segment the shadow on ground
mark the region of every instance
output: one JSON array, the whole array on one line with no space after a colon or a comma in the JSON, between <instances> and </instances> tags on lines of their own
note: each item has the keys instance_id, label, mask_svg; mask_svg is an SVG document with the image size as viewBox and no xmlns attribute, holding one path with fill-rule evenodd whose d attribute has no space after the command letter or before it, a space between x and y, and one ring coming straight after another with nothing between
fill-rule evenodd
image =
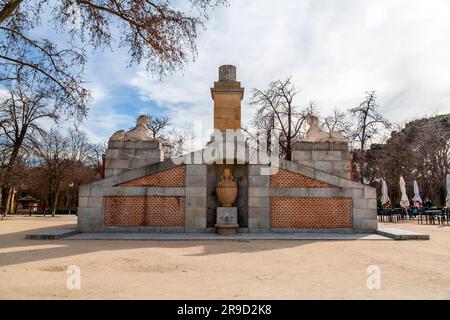
<instances>
[{"instance_id":1,"label":"shadow on ground","mask_svg":"<svg viewBox=\"0 0 450 320\"><path fill-rule=\"evenodd\" d=\"M24 263L33 262L92 253L102 251L116 251L134 249L159 248L176 249L183 248L202 247L201 253L187 253L182 255L189 256L199 256L214 255L239 252L243 254L262 251L276 250L307 245L314 243L323 242L323 240L276 240L272 241L262 240L249 241L245 240L238 240L234 241L226 240L226 246L221 240L207 241L151 241L127 240L125 241L117 240L35 240L25 239L26 234L34 233L46 230L75 227L74 223L53 227L30 229L14 233L0 234L0 249L12 249L17 248L17 251L5 252L0 253L0 266L14 265ZM53 247L42 248L42 246L51 246ZM250 247L249 242L253 242Z\"/></svg>"}]
</instances>

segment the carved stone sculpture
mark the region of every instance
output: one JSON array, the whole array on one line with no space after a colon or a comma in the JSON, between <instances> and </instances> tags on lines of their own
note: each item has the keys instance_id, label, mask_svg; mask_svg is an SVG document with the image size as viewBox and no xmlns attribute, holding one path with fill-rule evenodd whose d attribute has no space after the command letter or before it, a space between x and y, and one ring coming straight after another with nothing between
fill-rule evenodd
<instances>
[{"instance_id":1,"label":"carved stone sculpture","mask_svg":"<svg viewBox=\"0 0 450 320\"><path fill-rule=\"evenodd\" d=\"M320 125L319 120L316 116L310 115L307 120L307 124L310 126L306 134L305 138L301 139L301 141L305 142L328 143L340 143L347 142L345 138L342 134L335 132L328 132L321 128Z\"/></svg>"},{"instance_id":2,"label":"carved stone sculpture","mask_svg":"<svg viewBox=\"0 0 450 320\"><path fill-rule=\"evenodd\" d=\"M233 181L233 177L230 168L225 168L218 183L216 187L216 193L219 200L223 207L231 207L235 201L237 197L237 183Z\"/></svg>"},{"instance_id":3,"label":"carved stone sculpture","mask_svg":"<svg viewBox=\"0 0 450 320\"><path fill-rule=\"evenodd\" d=\"M149 119L147 116L141 115L137 119L135 128L127 132L123 130L116 131L111 137L109 141L148 141L155 140L151 136L149 129L148 130Z\"/></svg>"}]
</instances>

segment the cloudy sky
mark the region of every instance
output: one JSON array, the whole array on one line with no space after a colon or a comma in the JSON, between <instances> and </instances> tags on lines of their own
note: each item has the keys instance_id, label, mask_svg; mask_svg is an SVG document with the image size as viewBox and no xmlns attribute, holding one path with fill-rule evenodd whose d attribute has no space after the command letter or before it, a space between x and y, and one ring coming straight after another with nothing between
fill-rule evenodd
<instances>
[{"instance_id":1,"label":"cloudy sky","mask_svg":"<svg viewBox=\"0 0 450 320\"><path fill-rule=\"evenodd\" d=\"M243 122L249 121L253 110L248 106L249 88L264 88L271 81L292 75L294 82L301 91L297 104L304 107L312 100L316 101L322 115L330 113L335 107L347 109L358 105L367 90L376 90L379 98L378 102L385 116L395 122L402 122L419 116L450 112L450 18L450 1L440 0L427 1L419 0L285 0L275 2L271 0L231 0L228 7L215 9L206 25L207 29L200 32L198 42L198 57L195 62L187 64L184 70L161 81L154 79L141 68L126 68L127 52L116 49L92 54L88 63L87 76L94 98L84 127L92 140L97 141L108 138L115 130L131 128L138 113L168 114L177 128L190 128L194 122L201 122L206 130L212 127L213 108L209 89L217 78L218 67L223 64L237 65L238 78L246 89L247 95L243 102Z\"/></svg>"}]
</instances>

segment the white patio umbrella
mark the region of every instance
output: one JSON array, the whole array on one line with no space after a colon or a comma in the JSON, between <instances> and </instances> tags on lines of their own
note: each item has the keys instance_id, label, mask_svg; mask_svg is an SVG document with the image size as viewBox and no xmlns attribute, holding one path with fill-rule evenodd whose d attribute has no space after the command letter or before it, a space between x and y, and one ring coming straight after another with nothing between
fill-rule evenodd
<instances>
[{"instance_id":1,"label":"white patio umbrella","mask_svg":"<svg viewBox=\"0 0 450 320\"><path fill-rule=\"evenodd\" d=\"M419 188L418 184L416 180L414 180L413 188L414 190L414 195L413 200L412 198L415 207L421 207L423 202L420 196Z\"/></svg>"},{"instance_id":2,"label":"white patio umbrella","mask_svg":"<svg viewBox=\"0 0 450 320\"><path fill-rule=\"evenodd\" d=\"M450 208L450 174L447 174L446 180L447 190L446 204L447 208Z\"/></svg>"},{"instance_id":3,"label":"white patio umbrella","mask_svg":"<svg viewBox=\"0 0 450 320\"><path fill-rule=\"evenodd\" d=\"M409 200L406 194L406 184L403 177L401 175L400 180L400 189L402 196L401 194L401 199L400 204L402 208L408 208L410 205Z\"/></svg>"},{"instance_id":4,"label":"white patio umbrella","mask_svg":"<svg viewBox=\"0 0 450 320\"><path fill-rule=\"evenodd\" d=\"M383 207L390 204L390 199L388 193L388 188L385 180L382 180L382 196L381 201L382 207Z\"/></svg>"}]
</instances>

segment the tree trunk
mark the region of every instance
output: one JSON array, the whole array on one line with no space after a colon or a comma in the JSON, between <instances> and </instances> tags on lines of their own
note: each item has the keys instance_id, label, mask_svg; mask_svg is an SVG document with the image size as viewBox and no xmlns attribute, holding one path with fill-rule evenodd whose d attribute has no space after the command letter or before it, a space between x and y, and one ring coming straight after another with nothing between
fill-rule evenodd
<instances>
[{"instance_id":1,"label":"tree trunk","mask_svg":"<svg viewBox=\"0 0 450 320\"><path fill-rule=\"evenodd\" d=\"M286 159L290 161L291 161L292 155L292 113L291 105L289 105L288 114L288 123L287 142L287 148Z\"/></svg>"},{"instance_id":2,"label":"tree trunk","mask_svg":"<svg viewBox=\"0 0 450 320\"><path fill-rule=\"evenodd\" d=\"M3 211L3 187L0 186L0 215L3 217L4 212Z\"/></svg>"},{"instance_id":3,"label":"tree trunk","mask_svg":"<svg viewBox=\"0 0 450 320\"><path fill-rule=\"evenodd\" d=\"M16 141L14 143L10 158L9 159L6 165L2 171L0 171L0 185L2 185L6 180L7 182L9 177L6 175L12 171L14 166L20 150L25 137L25 134L28 126L24 125L20 134Z\"/></svg>"},{"instance_id":4,"label":"tree trunk","mask_svg":"<svg viewBox=\"0 0 450 320\"><path fill-rule=\"evenodd\" d=\"M16 196L14 199L14 214L17 214L18 202L18 198L19 200L21 190L20 185L17 191Z\"/></svg>"},{"instance_id":5,"label":"tree trunk","mask_svg":"<svg viewBox=\"0 0 450 320\"><path fill-rule=\"evenodd\" d=\"M0 25L5 20L11 16L23 0L12 0L4 6L0 12Z\"/></svg>"},{"instance_id":6,"label":"tree trunk","mask_svg":"<svg viewBox=\"0 0 450 320\"><path fill-rule=\"evenodd\" d=\"M52 206L52 217L56 216L55 215L56 210L58 202L59 193L60 189L59 185L58 184L54 198L54 200Z\"/></svg>"},{"instance_id":7,"label":"tree trunk","mask_svg":"<svg viewBox=\"0 0 450 320\"><path fill-rule=\"evenodd\" d=\"M4 216L6 217L7 213L8 215L9 213L12 197L13 188L11 185L8 190L8 194L5 208Z\"/></svg>"},{"instance_id":8,"label":"tree trunk","mask_svg":"<svg viewBox=\"0 0 450 320\"><path fill-rule=\"evenodd\" d=\"M266 151L268 156L271 156L271 137L272 133L270 128L269 130L266 130Z\"/></svg>"}]
</instances>

